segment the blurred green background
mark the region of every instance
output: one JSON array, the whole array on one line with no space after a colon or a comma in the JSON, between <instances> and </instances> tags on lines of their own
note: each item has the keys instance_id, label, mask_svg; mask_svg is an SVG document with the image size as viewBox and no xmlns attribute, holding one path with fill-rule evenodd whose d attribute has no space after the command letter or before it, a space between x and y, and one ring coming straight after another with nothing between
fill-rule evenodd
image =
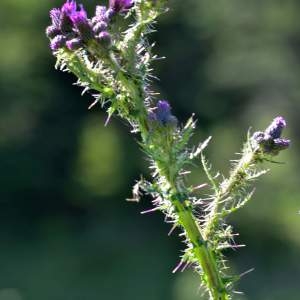
<instances>
[{"instance_id":1,"label":"blurred green background","mask_svg":"<svg viewBox=\"0 0 300 300\"><path fill-rule=\"evenodd\" d=\"M137 204L124 201L131 196L131 187L141 173L148 174L146 159L129 132L130 128L115 118L104 128L105 115L98 106L91 111L86 110L92 99L91 95L80 96L81 89L72 85L75 77L54 70L54 62L43 30L49 23L48 10L61 5L62 1L42 0L1 0L0 19L0 88L1 92L0 113L0 300L136 300L189 300L204 299L198 291L198 277L190 271L173 275L171 272L183 247L177 236L167 237L169 226L163 223L163 216L159 214L141 216L139 212L152 206L148 198ZM207 152L210 159L223 174L228 174L229 162L239 150L250 125L255 130L265 128L274 116L283 115L290 125L284 134L293 140L291 149L280 155L277 160L287 163L270 165L272 172L259 181L253 202L229 220L240 234L236 242L247 244L246 248L226 253L235 272L240 273L254 267L254 271L243 278L237 287L245 296L236 295L235 299L275 300L300 300L300 223L299 172L300 53L300 1L294 0L218 0L174 0L170 2L171 11L160 19L159 31L152 36L152 41L157 41L156 52L168 59L155 65L156 73L162 81L155 83L163 98L170 99L175 113L183 123L194 111L199 122L195 141L214 135ZM205 180L201 169L195 171L192 180L200 183ZM97 1L84 1L91 14Z\"/></svg>"}]
</instances>

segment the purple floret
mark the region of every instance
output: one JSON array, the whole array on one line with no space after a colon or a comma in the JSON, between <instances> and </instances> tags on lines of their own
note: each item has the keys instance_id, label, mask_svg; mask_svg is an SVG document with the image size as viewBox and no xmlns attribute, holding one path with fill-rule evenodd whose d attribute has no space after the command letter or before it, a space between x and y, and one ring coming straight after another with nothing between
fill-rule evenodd
<instances>
[{"instance_id":1,"label":"purple floret","mask_svg":"<svg viewBox=\"0 0 300 300\"><path fill-rule=\"evenodd\" d=\"M76 10L72 12L73 13L69 15L72 21L74 26L78 26L78 24L86 23L87 21L87 13L83 7L84 6L80 5L80 10L78 11Z\"/></svg>"},{"instance_id":2,"label":"purple floret","mask_svg":"<svg viewBox=\"0 0 300 300\"><path fill-rule=\"evenodd\" d=\"M56 51L65 46L66 41L66 37L62 35L58 35L52 39L50 45L50 47L52 51Z\"/></svg>"},{"instance_id":3,"label":"purple floret","mask_svg":"<svg viewBox=\"0 0 300 300\"><path fill-rule=\"evenodd\" d=\"M148 117L150 122L157 122L165 126L167 125L172 126L176 126L177 124L177 118L171 114L171 108L169 103L165 100L161 100L159 101L158 101L155 111L150 111Z\"/></svg>"},{"instance_id":4,"label":"purple floret","mask_svg":"<svg viewBox=\"0 0 300 300\"><path fill-rule=\"evenodd\" d=\"M282 130L286 127L286 122L283 117L279 116L280 117L276 117L267 129L266 128L265 134L268 135L274 139L279 138L280 138L281 134L282 134Z\"/></svg>"},{"instance_id":5,"label":"purple floret","mask_svg":"<svg viewBox=\"0 0 300 300\"><path fill-rule=\"evenodd\" d=\"M61 22L60 24L61 12L59 9L55 8L50 11L50 16L53 26L57 27L55 28L60 28Z\"/></svg>"},{"instance_id":6,"label":"purple floret","mask_svg":"<svg viewBox=\"0 0 300 300\"><path fill-rule=\"evenodd\" d=\"M76 1L72 0L67 0L66 4L65 2L61 9L61 12L71 17L73 13L75 13L77 9L77 6Z\"/></svg>"},{"instance_id":7,"label":"purple floret","mask_svg":"<svg viewBox=\"0 0 300 300\"><path fill-rule=\"evenodd\" d=\"M61 10L60 19L60 28L63 33L71 32L73 28L73 23L71 19L73 14L76 12L77 6L77 5L75 1L69 1L69 0L62 6Z\"/></svg>"},{"instance_id":8,"label":"purple floret","mask_svg":"<svg viewBox=\"0 0 300 300\"><path fill-rule=\"evenodd\" d=\"M98 6L100 5L96 6L95 15L95 17L99 19L99 20L103 20L105 19L105 15L107 10L106 6Z\"/></svg>"},{"instance_id":9,"label":"purple floret","mask_svg":"<svg viewBox=\"0 0 300 300\"><path fill-rule=\"evenodd\" d=\"M78 32L83 39L86 40L92 38L92 30L91 25L87 17L87 13L83 7L84 6L80 5L80 10L78 11L74 11L70 16L71 19L74 26L78 31Z\"/></svg>"},{"instance_id":10,"label":"purple floret","mask_svg":"<svg viewBox=\"0 0 300 300\"><path fill-rule=\"evenodd\" d=\"M168 102L164 100L162 100L158 102L157 107L156 114L157 118L161 123L166 124L171 114L171 108Z\"/></svg>"}]
</instances>

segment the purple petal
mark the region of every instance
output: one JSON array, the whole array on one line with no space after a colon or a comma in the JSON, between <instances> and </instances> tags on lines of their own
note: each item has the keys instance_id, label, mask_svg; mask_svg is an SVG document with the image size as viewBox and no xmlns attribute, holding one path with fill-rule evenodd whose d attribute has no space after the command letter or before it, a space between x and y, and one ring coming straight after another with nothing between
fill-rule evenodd
<instances>
[{"instance_id":1,"label":"purple petal","mask_svg":"<svg viewBox=\"0 0 300 300\"><path fill-rule=\"evenodd\" d=\"M65 46L66 39L65 36L62 35L58 35L52 39L50 45L50 47L52 51L56 51Z\"/></svg>"}]
</instances>

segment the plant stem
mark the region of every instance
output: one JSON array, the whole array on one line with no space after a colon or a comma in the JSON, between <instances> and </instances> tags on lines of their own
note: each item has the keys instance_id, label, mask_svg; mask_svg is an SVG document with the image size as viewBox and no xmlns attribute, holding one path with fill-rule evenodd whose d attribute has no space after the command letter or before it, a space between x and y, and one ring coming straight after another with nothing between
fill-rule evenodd
<instances>
[{"instance_id":1,"label":"plant stem","mask_svg":"<svg viewBox=\"0 0 300 300\"><path fill-rule=\"evenodd\" d=\"M174 198L172 202L178 213L179 219L180 224L186 232L186 234L192 245L195 256L203 270L204 276L208 286L211 299L218 300L228 300L229 296L226 290L215 260L214 255L210 249L208 243L204 240L202 235L201 230L195 217L192 211L192 208L184 202L180 201L178 198Z\"/></svg>"},{"instance_id":2,"label":"plant stem","mask_svg":"<svg viewBox=\"0 0 300 300\"><path fill-rule=\"evenodd\" d=\"M254 152L250 145L246 145L243 154L241 158L232 172L228 180L225 180L218 191L216 193L213 202L213 206L210 212L205 228L204 233L204 237L208 240L211 236L214 228L217 224L220 218L219 211L220 206L224 199L230 195L236 190L240 188L245 182L247 175L248 170L255 161L256 157Z\"/></svg>"}]
</instances>

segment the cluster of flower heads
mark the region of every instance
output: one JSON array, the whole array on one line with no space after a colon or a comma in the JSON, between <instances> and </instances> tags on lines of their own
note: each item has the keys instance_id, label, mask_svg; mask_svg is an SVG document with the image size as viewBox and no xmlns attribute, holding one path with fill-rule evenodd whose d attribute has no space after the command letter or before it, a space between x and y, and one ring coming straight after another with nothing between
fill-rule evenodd
<instances>
[{"instance_id":1,"label":"cluster of flower heads","mask_svg":"<svg viewBox=\"0 0 300 300\"><path fill-rule=\"evenodd\" d=\"M79 49L93 39L104 46L110 45L111 41L111 36L108 30L109 25L114 15L125 12L133 6L133 0L110 0L108 9L106 6L96 6L95 16L91 19L87 18L87 13L81 4L78 6L75 0L67 0L60 9L55 8L50 11L50 16L52 23L46 30L46 34L50 40L50 47L52 51L56 51L61 48L66 47L72 51Z\"/></svg>"},{"instance_id":2,"label":"cluster of flower heads","mask_svg":"<svg viewBox=\"0 0 300 300\"><path fill-rule=\"evenodd\" d=\"M268 128L263 132L260 131L253 134L252 139L260 148L264 153L274 155L278 154L281 151L288 148L290 145L290 140L282 138L281 137L282 132L283 130L286 126L286 122L283 117L280 117L280 116L275 118Z\"/></svg>"},{"instance_id":3,"label":"cluster of flower heads","mask_svg":"<svg viewBox=\"0 0 300 300\"><path fill-rule=\"evenodd\" d=\"M153 111L149 112L149 119L152 124L156 123L157 124L165 126L172 126L176 127L177 125L177 119L171 112L171 107L169 103L165 100L159 100L157 104Z\"/></svg>"}]
</instances>

